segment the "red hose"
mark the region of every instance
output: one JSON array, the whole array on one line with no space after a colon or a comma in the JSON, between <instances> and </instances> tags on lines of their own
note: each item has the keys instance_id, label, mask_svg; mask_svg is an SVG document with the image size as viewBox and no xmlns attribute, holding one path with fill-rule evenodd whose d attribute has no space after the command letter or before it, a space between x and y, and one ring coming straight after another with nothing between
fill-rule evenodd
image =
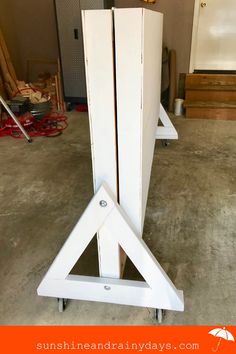
<instances>
[{"instance_id":1,"label":"red hose","mask_svg":"<svg viewBox=\"0 0 236 354\"><path fill-rule=\"evenodd\" d=\"M18 117L20 122L30 137L37 137L41 136L50 137L54 137L62 134L63 130L65 130L68 126L67 117L60 112L51 112L50 114L44 117L40 120L36 121L34 117L29 113L25 115ZM25 138L10 116L4 115L0 124L0 137L8 136L12 136L14 138Z\"/></svg>"}]
</instances>

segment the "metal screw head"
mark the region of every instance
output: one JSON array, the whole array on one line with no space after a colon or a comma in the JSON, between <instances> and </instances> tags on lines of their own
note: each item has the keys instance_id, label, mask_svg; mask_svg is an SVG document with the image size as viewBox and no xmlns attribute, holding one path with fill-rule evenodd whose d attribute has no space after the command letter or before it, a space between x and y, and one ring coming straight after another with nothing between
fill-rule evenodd
<instances>
[{"instance_id":1,"label":"metal screw head","mask_svg":"<svg viewBox=\"0 0 236 354\"><path fill-rule=\"evenodd\" d=\"M100 206L104 208L107 207L107 202L105 200L101 200L99 204L100 204Z\"/></svg>"},{"instance_id":2,"label":"metal screw head","mask_svg":"<svg viewBox=\"0 0 236 354\"><path fill-rule=\"evenodd\" d=\"M111 287L107 286L104 286L104 289L108 291L111 290Z\"/></svg>"}]
</instances>

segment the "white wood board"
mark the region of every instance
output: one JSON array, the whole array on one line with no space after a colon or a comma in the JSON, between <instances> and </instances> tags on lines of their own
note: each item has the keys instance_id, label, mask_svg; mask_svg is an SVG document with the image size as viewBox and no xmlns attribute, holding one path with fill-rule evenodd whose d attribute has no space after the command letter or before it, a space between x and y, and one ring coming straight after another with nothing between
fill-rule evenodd
<instances>
[{"instance_id":1,"label":"white wood board","mask_svg":"<svg viewBox=\"0 0 236 354\"><path fill-rule=\"evenodd\" d=\"M117 198L117 152L116 133L115 100L114 94L115 90L114 77L113 31L113 19L111 10L90 10L88 11L82 11L83 27L83 33L85 53L86 78L91 141L94 187L95 193L102 183L106 183ZM113 239L107 230L102 228L98 235L98 247L100 275L103 276L117 278L120 276L120 250L119 246Z\"/></svg>"},{"instance_id":2,"label":"white wood board","mask_svg":"<svg viewBox=\"0 0 236 354\"><path fill-rule=\"evenodd\" d=\"M139 8L140 9L115 9L115 27L116 61L117 105L118 143L120 204L125 210L140 236L142 235L153 157L156 135L156 130L160 109L161 77L162 37L163 15L159 13Z\"/></svg>"},{"instance_id":3,"label":"white wood board","mask_svg":"<svg viewBox=\"0 0 236 354\"><path fill-rule=\"evenodd\" d=\"M170 119L161 103L160 106L160 120L159 120L162 124L164 126L158 126L157 128L156 135L156 139L159 140L167 139L168 140L178 140L178 134Z\"/></svg>"},{"instance_id":4,"label":"white wood board","mask_svg":"<svg viewBox=\"0 0 236 354\"><path fill-rule=\"evenodd\" d=\"M86 80L87 86L88 104L93 167L94 189L96 192L103 182L106 182L114 194L117 195L117 173L116 150L115 108L114 93L114 76L113 53L113 29L112 14L111 10L91 10L87 11L82 11L83 25L83 33L85 53Z\"/></svg>"},{"instance_id":5,"label":"white wood board","mask_svg":"<svg viewBox=\"0 0 236 354\"><path fill-rule=\"evenodd\" d=\"M149 287L146 282L124 280L120 279L100 278L70 275L65 280L57 279L45 279L38 290L38 295L43 296L68 299L101 302L152 308L179 311L184 311L184 303L182 291L178 291L174 294L169 295L167 291L163 293Z\"/></svg>"}]
</instances>

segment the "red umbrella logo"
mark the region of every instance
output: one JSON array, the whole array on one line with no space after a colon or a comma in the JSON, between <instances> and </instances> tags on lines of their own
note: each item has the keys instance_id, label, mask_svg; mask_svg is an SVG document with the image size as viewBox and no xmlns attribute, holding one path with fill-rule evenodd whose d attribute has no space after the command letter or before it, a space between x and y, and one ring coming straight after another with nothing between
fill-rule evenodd
<instances>
[{"instance_id":1,"label":"red umbrella logo","mask_svg":"<svg viewBox=\"0 0 236 354\"><path fill-rule=\"evenodd\" d=\"M219 339L218 344L217 342L217 347L214 349L213 347L212 351L217 352L219 348L220 344L223 338L224 339L228 341L235 341L234 337L233 336L230 332L226 330L226 327L222 328L217 328L210 331L209 334L213 335L214 337L218 337Z\"/></svg>"}]
</instances>

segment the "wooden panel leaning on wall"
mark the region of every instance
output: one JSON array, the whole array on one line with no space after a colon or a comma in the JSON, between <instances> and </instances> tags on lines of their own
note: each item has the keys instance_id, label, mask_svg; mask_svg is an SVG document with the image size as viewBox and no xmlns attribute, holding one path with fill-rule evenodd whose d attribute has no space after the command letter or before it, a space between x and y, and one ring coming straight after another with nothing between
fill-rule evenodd
<instances>
[{"instance_id":1,"label":"wooden panel leaning on wall","mask_svg":"<svg viewBox=\"0 0 236 354\"><path fill-rule=\"evenodd\" d=\"M0 94L5 100L7 97L5 89L4 84L2 77L0 72Z\"/></svg>"},{"instance_id":2,"label":"wooden panel leaning on wall","mask_svg":"<svg viewBox=\"0 0 236 354\"><path fill-rule=\"evenodd\" d=\"M31 98L31 93L38 99L38 103L41 103L45 101L44 96L47 96L47 100L50 98L53 104L53 109L60 111L65 111L65 106L62 87L61 78L61 74L59 58L57 61L33 60L27 60L27 71L29 68L30 62L46 62L55 63L57 71L55 76L51 76L49 81L50 85L46 85L42 88L38 86L41 83L39 82L32 84L27 84L23 81L19 81L18 79L8 51L6 43L1 28L0 29L0 94L3 98L7 99L7 98L11 99L17 95L22 95Z\"/></svg>"},{"instance_id":3,"label":"wooden panel leaning on wall","mask_svg":"<svg viewBox=\"0 0 236 354\"><path fill-rule=\"evenodd\" d=\"M17 90L17 79L16 75L7 47L3 34L0 27L0 73L3 83L3 96L6 92L10 98L13 97L14 92L18 91Z\"/></svg>"}]
</instances>

